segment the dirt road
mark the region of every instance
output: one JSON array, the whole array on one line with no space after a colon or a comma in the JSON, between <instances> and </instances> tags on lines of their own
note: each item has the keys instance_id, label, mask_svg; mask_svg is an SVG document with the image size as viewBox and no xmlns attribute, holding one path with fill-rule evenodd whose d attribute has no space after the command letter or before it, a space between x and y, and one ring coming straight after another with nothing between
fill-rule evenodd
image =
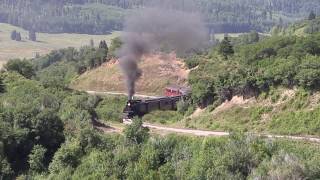
<instances>
[{"instance_id":1,"label":"dirt road","mask_svg":"<svg viewBox=\"0 0 320 180\"><path fill-rule=\"evenodd\" d=\"M200 130L188 129L174 128L162 126L154 125L146 123L144 123L143 126L152 129L160 130L165 131L184 134L189 134L197 136L227 136L230 134L227 132L209 131Z\"/></svg>"},{"instance_id":2,"label":"dirt road","mask_svg":"<svg viewBox=\"0 0 320 180\"><path fill-rule=\"evenodd\" d=\"M187 134L195 136L211 137L209 136L216 137L229 136L230 134L229 132L215 131L197 130L193 129L177 128L163 126L146 123L144 123L143 126L148 128L152 130L156 130L156 132L176 133L179 134ZM320 143L320 138L316 137L293 136L279 135L261 134L251 133L247 133L252 135L271 139L285 139L303 141L311 142L316 143ZM132 124L130 123L132 122L128 121L124 123L127 125ZM122 129L118 129L118 133L122 131ZM113 129L115 129L114 126Z\"/></svg>"}]
</instances>

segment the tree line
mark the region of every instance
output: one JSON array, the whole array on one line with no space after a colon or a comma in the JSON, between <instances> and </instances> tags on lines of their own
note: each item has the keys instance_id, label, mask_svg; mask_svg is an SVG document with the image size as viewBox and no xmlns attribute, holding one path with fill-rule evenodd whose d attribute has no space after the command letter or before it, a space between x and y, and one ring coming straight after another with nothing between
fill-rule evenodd
<instances>
[{"instance_id":1,"label":"tree line","mask_svg":"<svg viewBox=\"0 0 320 180\"><path fill-rule=\"evenodd\" d=\"M38 32L59 33L76 33L103 34L115 30L122 30L124 17L130 13L132 9L140 8L156 4L166 5L167 7L191 12L197 11L202 13L210 31L216 33L247 32L251 30L255 30L260 32L269 30L275 25L284 25L292 21L297 18L304 18L312 10L317 14L320 10L319 3L315 0L305 1L301 0L288 3L288 0L273 0L269 1L265 0L253 0L249 1L243 0L230 1L208 0L199 1L191 0L182 0L161 2L158 0L122 0L118 1L112 0L65 0L53 1L37 0L35 1L23 0L18 1L0 0L0 22L4 22L19 26L29 30L34 30ZM284 16L285 18L278 17Z\"/></svg>"}]
</instances>

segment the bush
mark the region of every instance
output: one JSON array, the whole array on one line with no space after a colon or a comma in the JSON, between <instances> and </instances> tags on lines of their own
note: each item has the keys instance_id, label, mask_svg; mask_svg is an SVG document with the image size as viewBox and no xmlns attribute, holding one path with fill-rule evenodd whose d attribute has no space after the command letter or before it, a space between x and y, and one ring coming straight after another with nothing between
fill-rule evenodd
<instances>
[{"instance_id":1,"label":"bush","mask_svg":"<svg viewBox=\"0 0 320 180\"><path fill-rule=\"evenodd\" d=\"M30 167L31 172L36 173L40 173L46 170L46 165L45 158L46 160L45 154L47 150L43 147L40 145L35 145L32 150L30 154L29 153L29 158L28 162Z\"/></svg>"},{"instance_id":2,"label":"bush","mask_svg":"<svg viewBox=\"0 0 320 180\"><path fill-rule=\"evenodd\" d=\"M251 178L260 180L265 179L305 179L307 178L305 166L297 157L291 154L288 154L282 151L277 155L273 156L271 160L269 161L264 162L252 173Z\"/></svg>"},{"instance_id":3,"label":"bush","mask_svg":"<svg viewBox=\"0 0 320 180\"><path fill-rule=\"evenodd\" d=\"M190 105L190 103L188 101L184 100L180 100L177 104L177 111L181 114L183 115L187 112Z\"/></svg>"},{"instance_id":4,"label":"bush","mask_svg":"<svg viewBox=\"0 0 320 180\"><path fill-rule=\"evenodd\" d=\"M144 120L142 121L150 122L155 123L153 122L164 124L168 124L177 122L183 119L183 115L182 115L175 111L154 111L146 115L142 118Z\"/></svg>"},{"instance_id":5,"label":"bush","mask_svg":"<svg viewBox=\"0 0 320 180\"><path fill-rule=\"evenodd\" d=\"M126 138L128 141L129 142L136 144L140 144L146 142L149 137L149 129L145 127L143 127L143 123L141 119L134 119L132 124L126 127L125 131L124 129L124 134Z\"/></svg>"},{"instance_id":6,"label":"bush","mask_svg":"<svg viewBox=\"0 0 320 180\"><path fill-rule=\"evenodd\" d=\"M200 63L201 59L196 56L193 56L188 58L183 62L185 62L189 70L190 69L197 67Z\"/></svg>"},{"instance_id":7,"label":"bush","mask_svg":"<svg viewBox=\"0 0 320 180\"><path fill-rule=\"evenodd\" d=\"M127 98L126 97L106 96L108 97L103 97L102 101L99 103L95 109L95 110L97 113L97 115L100 120L109 121L114 121L118 122L122 121L123 112L123 108L125 107L127 100Z\"/></svg>"},{"instance_id":8,"label":"bush","mask_svg":"<svg viewBox=\"0 0 320 180\"><path fill-rule=\"evenodd\" d=\"M33 76L35 75L35 71L32 64L31 65L30 61L26 60L15 59L13 60L7 61L9 62L5 64L4 67L7 71L13 71L17 72L25 77L29 79Z\"/></svg>"},{"instance_id":9,"label":"bush","mask_svg":"<svg viewBox=\"0 0 320 180\"><path fill-rule=\"evenodd\" d=\"M61 148L56 152L51 163L49 167L50 173L54 174L58 174L66 169L73 169L77 167L80 162L80 159L82 155L83 155L79 146L78 142L74 141L66 144L63 144Z\"/></svg>"}]
</instances>

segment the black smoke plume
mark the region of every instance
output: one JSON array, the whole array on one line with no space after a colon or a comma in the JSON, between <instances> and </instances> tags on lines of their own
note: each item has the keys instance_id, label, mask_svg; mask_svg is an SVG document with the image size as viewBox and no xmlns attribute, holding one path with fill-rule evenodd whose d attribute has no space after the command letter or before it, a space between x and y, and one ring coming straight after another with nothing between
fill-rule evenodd
<instances>
[{"instance_id":1,"label":"black smoke plume","mask_svg":"<svg viewBox=\"0 0 320 180\"><path fill-rule=\"evenodd\" d=\"M198 14L185 12L174 10L170 10L163 8L146 8L142 9L139 9L137 13L131 16L126 19L124 32L121 37L123 44L118 53L121 68L125 76L128 92L129 99L131 99L135 93L135 82L141 77L142 73L138 66L139 63L143 55L146 55L152 52L159 51L164 48L176 51L177 53L181 54L199 47L206 39L206 33L205 26L201 18Z\"/></svg>"}]
</instances>

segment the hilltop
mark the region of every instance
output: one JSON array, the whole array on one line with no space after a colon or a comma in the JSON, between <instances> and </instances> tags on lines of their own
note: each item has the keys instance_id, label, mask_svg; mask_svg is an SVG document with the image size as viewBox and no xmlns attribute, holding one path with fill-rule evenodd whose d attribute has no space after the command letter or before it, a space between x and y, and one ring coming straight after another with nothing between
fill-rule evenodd
<instances>
[{"instance_id":1,"label":"hilltop","mask_svg":"<svg viewBox=\"0 0 320 180\"><path fill-rule=\"evenodd\" d=\"M140 64L143 74L141 78L136 85L137 93L149 95L163 95L164 87L170 84L184 85L186 83L188 72L182 59L177 58L175 54L156 54L147 56L143 58ZM74 89L80 90L101 91L107 91L126 92L125 81L118 65L118 62L115 58L99 67L83 74L78 77L71 83L70 87Z\"/></svg>"}]
</instances>

